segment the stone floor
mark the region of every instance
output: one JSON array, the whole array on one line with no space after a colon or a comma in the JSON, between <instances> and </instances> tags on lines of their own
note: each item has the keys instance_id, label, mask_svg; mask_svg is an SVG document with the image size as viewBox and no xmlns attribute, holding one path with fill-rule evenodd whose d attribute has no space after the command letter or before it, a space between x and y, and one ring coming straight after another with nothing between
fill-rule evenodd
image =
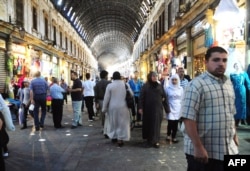
<instances>
[{"instance_id":1,"label":"stone floor","mask_svg":"<svg viewBox=\"0 0 250 171\"><path fill-rule=\"evenodd\" d=\"M27 170L34 171L105 171L185 171L186 169L186 160L183 151L183 143L182 136L180 132L178 134L179 143L173 144L165 141L166 137L166 121L164 120L162 124L161 139L161 146L159 149L153 148L142 148L141 128L134 128L131 134L131 140L122 147L118 147L108 139L105 139L101 132L101 124L99 119L93 122L88 122L86 110L83 115L83 126L71 130L72 111L71 104L64 105L64 106L63 125L65 129L54 129L52 122L52 117L51 113L47 113L44 130L36 131L32 128L33 121L29 120L28 125L28 129L20 130L20 126L16 121L16 131L12 132L9 132L10 140L8 145L9 151L9 156L5 161L7 171L25 171ZM250 154L250 126L239 126L238 131L240 142L240 154Z\"/></svg>"}]
</instances>

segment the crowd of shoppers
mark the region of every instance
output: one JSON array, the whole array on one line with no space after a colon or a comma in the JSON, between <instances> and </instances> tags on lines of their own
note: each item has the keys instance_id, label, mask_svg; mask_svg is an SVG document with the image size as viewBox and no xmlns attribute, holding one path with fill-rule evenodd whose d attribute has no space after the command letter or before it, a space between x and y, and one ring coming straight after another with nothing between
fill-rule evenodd
<instances>
[{"instance_id":1,"label":"crowd of shoppers","mask_svg":"<svg viewBox=\"0 0 250 171\"><path fill-rule=\"evenodd\" d=\"M144 84L138 77L138 72L135 72L133 78L129 80L127 86L122 78L121 74L117 71L113 73L111 82L108 79L108 72L104 70L100 72L100 76L101 80L96 83L92 81L89 73L86 74L86 81L81 81L77 73L73 71L71 73L72 87L69 87L62 79L60 84L58 78L53 78L50 88L44 78L42 78L40 72L36 72L34 79L30 83L24 80L22 84L23 86L19 93L24 115L21 129L27 128L27 118L28 108L30 104L34 104L34 125L36 132L45 127L44 125L46 114L46 98L48 91L52 99L52 104L53 122L55 128L63 128L62 121L64 99L67 104L67 93L71 94L73 114L73 120L71 128L74 129L83 124L81 108L82 109L83 96L87 108L89 121L94 121L94 107L102 111L100 116L103 129L103 134L119 147L123 146L125 141L130 141L131 136L130 121L135 119L142 122L142 139L145 140L144 147L148 148L151 147L159 148L161 136L161 124L165 114L168 123L167 128L166 140L175 143L179 142L176 137L178 129L178 122L183 121L184 151L187 161L187 170L192 171L223 170L223 165L224 155L234 154L238 154L238 140L235 125L234 115L236 114L234 87L230 79L224 75L226 68L228 55L226 50L221 47L216 47L208 48L205 58L206 71L202 74L189 81L184 74L184 69L180 67L177 71L177 74L171 75L165 87L159 82L157 73L152 71L148 73L146 82ZM10 130L14 130L15 128L9 116L0 117L0 152L8 150L6 141L3 141L5 126ZM126 96L127 90L135 98L136 107L132 111L132 118L129 109L126 103ZM0 95L0 111L6 114L6 108L2 103L2 98ZM0 169L4 170L4 163L3 156L0 154ZM170 108L164 113L164 109L163 101ZM39 113L41 107L41 118Z\"/></svg>"}]
</instances>

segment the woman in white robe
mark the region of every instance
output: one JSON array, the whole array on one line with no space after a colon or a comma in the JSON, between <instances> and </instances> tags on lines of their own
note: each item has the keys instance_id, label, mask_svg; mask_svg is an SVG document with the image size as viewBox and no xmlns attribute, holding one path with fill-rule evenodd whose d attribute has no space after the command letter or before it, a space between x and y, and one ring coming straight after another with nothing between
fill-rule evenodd
<instances>
[{"instance_id":1,"label":"woman in white robe","mask_svg":"<svg viewBox=\"0 0 250 171\"><path fill-rule=\"evenodd\" d=\"M130 139L130 115L129 110L127 106L125 98L126 96L126 90L124 81L122 80L119 72L114 72L113 75L113 82L109 84L108 85L106 89L103 104L102 112L107 112L109 120L109 124L107 128L107 134L112 141L113 142L117 142L119 147L123 146L123 141L129 141Z\"/></svg>"},{"instance_id":2,"label":"woman in white robe","mask_svg":"<svg viewBox=\"0 0 250 171\"><path fill-rule=\"evenodd\" d=\"M176 143L179 141L176 139L176 135L177 133L179 120L181 115L180 110L181 112L181 104L184 92L183 88L180 85L180 79L178 75L179 74L176 74L172 75L169 81L169 85L164 89L167 96L170 107L170 113L168 113L167 112L166 117L168 121L167 130L167 141L170 141L172 137L172 142Z\"/></svg>"}]
</instances>

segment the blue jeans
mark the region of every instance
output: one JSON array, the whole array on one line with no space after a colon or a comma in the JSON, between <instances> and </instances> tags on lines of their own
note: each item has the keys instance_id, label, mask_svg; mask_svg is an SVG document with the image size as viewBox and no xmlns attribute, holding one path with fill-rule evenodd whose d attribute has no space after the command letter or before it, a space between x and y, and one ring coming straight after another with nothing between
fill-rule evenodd
<instances>
[{"instance_id":1,"label":"blue jeans","mask_svg":"<svg viewBox=\"0 0 250 171\"><path fill-rule=\"evenodd\" d=\"M37 95L34 99L35 103L34 112L33 111L34 117L35 127L38 128L40 127L38 126L44 126L44 122L46 114L46 95L44 96L41 95L40 97L38 96ZM39 120L39 109L41 106L41 113L42 111L40 121Z\"/></svg>"},{"instance_id":2,"label":"blue jeans","mask_svg":"<svg viewBox=\"0 0 250 171\"><path fill-rule=\"evenodd\" d=\"M82 124L82 115L81 111L82 101L72 101L73 114L74 116L73 115L73 120L72 124L73 126L77 126L79 124L77 123Z\"/></svg>"}]
</instances>

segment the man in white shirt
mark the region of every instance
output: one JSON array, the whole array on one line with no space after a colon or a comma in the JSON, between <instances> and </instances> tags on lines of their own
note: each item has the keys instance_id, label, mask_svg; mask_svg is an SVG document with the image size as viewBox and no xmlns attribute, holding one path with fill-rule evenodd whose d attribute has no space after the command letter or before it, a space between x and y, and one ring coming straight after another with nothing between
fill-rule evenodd
<instances>
[{"instance_id":1,"label":"man in white shirt","mask_svg":"<svg viewBox=\"0 0 250 171\"><path fill-rule=\"evenodd\" d=\"M94 120L93 116L94 118L94 111L93 107L94 103L94 92L95 82L90 80L91 75L89 74L91 73L86 73L86 81L83 82L83 89L84 99L87 109L89 116L89 121L93 121Z\"/></svg>"}]
</instances>

